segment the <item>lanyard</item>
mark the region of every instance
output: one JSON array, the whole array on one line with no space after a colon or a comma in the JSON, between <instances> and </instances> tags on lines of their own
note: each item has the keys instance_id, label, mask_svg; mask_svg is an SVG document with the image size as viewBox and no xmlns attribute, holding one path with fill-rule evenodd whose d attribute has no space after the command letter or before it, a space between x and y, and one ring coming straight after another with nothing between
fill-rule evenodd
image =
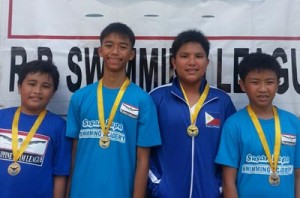
<instances>
[{"instance_id":1,"label":"lanyard","mask_svg":"<svg viewBox=\"0 0 300 198\"><path fill-rule=\"evenodd\" d=\"M281 130L279 118L277 110L273 105L273 112L275 123L275 137L274 156L274 160L272 160L272 158L269 147L262 128L257 117L254 112L250 105L248 105L247 108L249 115L255 127L260 139L262 145L266 155L272 171L273 173L277 173L276 172L280 151L280 144L281 146L280 137L281 133L280 130Z\"/></svg>"},{"instance_id":2,"label":"lanyard","mask_svg":"<svg viewBox=\"0 0 300 198\"><path fill-rule=\"evenodd\" d=\"M207 83L203 92L197 102L196 105L194 112L191 114L190 115L191 124L194 125L195 125L195 122L199 112L204 102L207 97L209 91L209 87L208 83ZM185 99L189 106L190 106L188 99L188 97L187 97L185 92L181 84L180 85L181 89L183 93Z\"/></svg>"},{"instance_id":3,"label":"lanyard","mask_svg":"<svg viewBox=\"0 0 300 198\"><path fill-rule=\"evenodd\" d=\"M36 132L38 128L41 124L47 112L46 110L43 110L38 116L32 127L27 135L25 139L20 146L19 151L18 148L18 125L20 116L21 108L19 107L15 113L14 116L12 126L12 145L13 155L13 159L16 163L21 156L27 147L29 143L33 137Z\"/></svg>"},{"instance_id":4,"label":"lanyard","mask_svg":"<svg viewBox=\"0 0 300 198\"><path fill-rule=\"evenodd\" d=\"M119 104L124 93L125 93L126 89L130 82L128 78L123 82L123 83L120 89L114 102L113 106L109 115L109 117L107 125L105 125L104 112L103 94L102 90L103 84L103 79L101 79L98 85L97 92L98 111L98 115L100 122L101 127L103 135L103 136L107 136L109 131L109 129L115 116L116 111Z\"/></svg>"}]
</instances>

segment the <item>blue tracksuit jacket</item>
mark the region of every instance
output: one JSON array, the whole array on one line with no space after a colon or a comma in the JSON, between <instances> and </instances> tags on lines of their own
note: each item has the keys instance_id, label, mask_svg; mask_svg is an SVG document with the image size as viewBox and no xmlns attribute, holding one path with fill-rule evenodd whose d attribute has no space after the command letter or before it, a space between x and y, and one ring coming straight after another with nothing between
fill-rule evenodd
<instances>
[{"instance_id":1,"label":"blue tracksuit jacket","mask_svg":"<svg viewBox=\"0 0 300 198\"><path fill-rule=\"evenodd\" d=\"M220 140L221 130L226 118L233 114L236 110L229 96L223 91L219 89L211 87L207 97L200 111L196 120L196 125L199 130L199 134L194 139L187 135L187 127L191 124L190 119L190 108L185 100L177 78L175 78L172 84L164 85L153 90L151 95L156 105L161 133L162 141L162 145L154 148L151 152L151 157L148 186L150 197L171 198L213 198L221 196L221 168L214 163ZM200 92L202 93L207 82L204 79L201 84Z\"/></svg>"}]
</instances>

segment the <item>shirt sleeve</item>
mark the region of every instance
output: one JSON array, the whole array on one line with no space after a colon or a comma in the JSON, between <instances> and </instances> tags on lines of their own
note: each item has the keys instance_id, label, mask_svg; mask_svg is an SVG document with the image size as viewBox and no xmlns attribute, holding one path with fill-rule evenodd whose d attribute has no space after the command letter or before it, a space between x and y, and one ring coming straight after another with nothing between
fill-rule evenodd
<instances>
[{"instance_id":1,"label":"shirt sleeve","mask_svg":"<svg viewBox=\"0 0 300 198\"><path fill-rule=\"evenodd\" d=\"M219 164L229 166L235 168L239 168L240 154L239 146L240 142L238 138L239 129L237 125L234 123L238 123L239 122L229 118L229 119L225 121L224 128L223 126L220 144L217 156L216 157L215 162Z\"/></svg>"},{"instance_id":2,"label":"shirt sleeve","mask_svg":"<svg viewBox=\"0 0 300 198\"><path fill-rule=\"evenodd\" d=\"M56 137L55 148L54 152L53 167L53 174L56 175L69 175L70 171L71 155L72 143L71 139L66 137L65 135L66 129L66 125L65 121L63 122L61 122L58 126L58 137Z\"/></svg>"},{"instance_id":3,"label":"shirt sleeve","mask_svg":"<svg viewBox=\"0 0 300 198\"><path fill-rule=\"evenodd\" d=\"M69 137L74 138L78 138L81 124L80 121L80 110L78 107L78 99L77 99L75 94L73 94L73 95L71 98L68 110L67 119L66 136Z\"/></svg>"},{"instance_id":4,"label":"shirt sleeve","mask_svg":"<svg viewBox=\"0 0 300 198\"><path fill-rule=\"evenodd\" d=\"M296 123L297 127L296 143L295 159L294 164L294 168L300 168L300 121L297 117Z\"/></svg>"},{"instance_id":5,"label":"shirt sleeve","mask_svg":"<svg viewBox=\"0 0 300 198\"><path fill-rule=\"evenodd\" d=\"M149 147L159 145L161 144L161 140L159 128L156 108L153 101L151 97L147 94L144 99L141 103L140 108L138 126L138 132L137 145L140 146L145 147Z\"/></svg>"}]
</instances>

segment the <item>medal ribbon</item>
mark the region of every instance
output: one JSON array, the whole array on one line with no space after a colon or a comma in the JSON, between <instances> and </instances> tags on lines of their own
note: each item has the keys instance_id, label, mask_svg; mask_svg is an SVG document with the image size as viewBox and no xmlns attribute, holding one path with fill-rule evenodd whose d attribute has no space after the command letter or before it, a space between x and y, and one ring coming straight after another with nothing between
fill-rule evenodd
<instances>
[{"instance_id":1,"label":"medal ribbon","mask_svg":"<svg viewBox=\"0 0 300 198\"><path fill-rule=\"evenodd\" d=\"M280 147L281 143L280 136L281 134L280 130L281 130L278 113L277 114L277 110L273 105L273 112L275 123L275 137L274 156L274 160L272 160L270 149L269 147L262 128L257 117L254 112L250 105L248 105L247 108L249 115L255 127L258 134L264 150L273 173L277 173L276 172L280 151Z\"/></svg>"},{"instance_id":2,"label":"medal ribbon","mask_svg":"<svg viewBox=\"0 0 300 198\"><path fill-rule=\"evenodd\" d=\"M126 79L123 83L120 89L114 102L113 106L109 115L109 119L106 127L105 124L104 113L103 94L102 90L103 84L103 79L101 79L98 85L97 89L97 93L98 111L98 115L100 122L101 127L103 135L103 136L107 136L109 131L109 129L115 116L116 111L121 99L122 98L124 93L130 82L128 78L126 78Z\"/></svg>"},{"instance_id":3,"label":"medal ribbon","mask_svg":"<svg viewBox=\"0 0 300 198\"><path fill-rule=\"evenodd\" d=\"M38 115L38 117L27 135L25 139L20 146L20 148L18 151L18 126L21 110L20 106L15 113L14 116L12 126L12 141L13 159L16 163L27 147L29 143L33 137L37 130L41 124L47 112L48 111L44 110Z\"/></svg>"},{"instance_id":4,"label":"medal ribbon","mask_svg":"<svg viewBox=\"0 0 300 198\"><path fill-rule=\"evenodd\" d=\"M208 83L207 83L203 92L197 102L196 105L194 112L191 114L190 115L191 124L193 124L194 125L199 112L204 102L207 97L209 91L209 87ZM184 90L181 84L180 85L181 89L183 93L185 99L189 106L190 108L190 105L188 99Z\"/></svg>"}]
</instances>

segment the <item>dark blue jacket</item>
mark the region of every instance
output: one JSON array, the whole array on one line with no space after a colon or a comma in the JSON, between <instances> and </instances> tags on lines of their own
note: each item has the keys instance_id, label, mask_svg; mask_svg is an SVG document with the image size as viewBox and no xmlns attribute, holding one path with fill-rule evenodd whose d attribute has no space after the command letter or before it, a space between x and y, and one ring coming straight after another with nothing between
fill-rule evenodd
<instances>
[{"instance_id":1,"label":"dark blue jacket","mask_svg":"<svg viewBox=\"0 0 300 198\"><path fill-rule=\"evenodd\" d=\"M185 100L177 78L175 78L172 84L164 85L152 91L151 95L156 105L161 133L162 141L162 145L154 148L151 152L151 157L148 186L150 197L171 198L213 198L220 197L221 181L221 167L217 166L214 162L219 146L221 131L223 125L226 118L233 114L236 110L229 96L223 91L219 89L211 87L207 97L200 111L196 120L196 125L199 129L199 135L192 139L186 132L188 127L191 123L189 106ZM204 79L201 84L200 92L202 93L207 82Z\"/></svg>"}]
</instances>

